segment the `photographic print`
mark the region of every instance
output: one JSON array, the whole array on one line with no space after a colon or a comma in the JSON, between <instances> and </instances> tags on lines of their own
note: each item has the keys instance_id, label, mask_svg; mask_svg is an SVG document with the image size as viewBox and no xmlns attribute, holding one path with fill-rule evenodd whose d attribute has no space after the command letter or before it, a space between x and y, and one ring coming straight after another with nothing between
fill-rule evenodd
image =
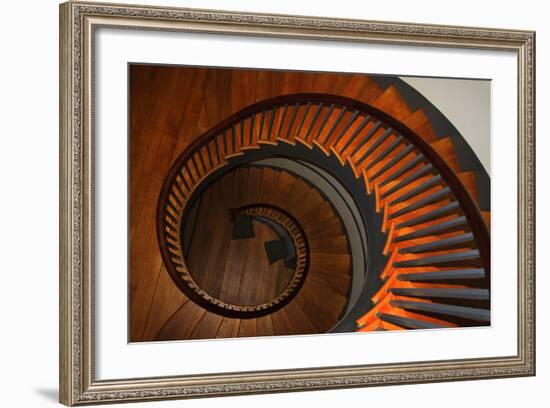
<instances>
[{"instance_id":1,"label":"photographic print","mask_svg":"<svg viewBox=\"0 0 550 408\"><path fill-rule=\"evenodd\" d=\"M265 70L259 69L153 65L129 63L129 342L134 342L427 329L485 326L491 325L490 242L491 151L490 138L490 80L412 77L376 74ZM444 112L458 112L463 115L449 119Z\"/></svg>"}]
</instances>

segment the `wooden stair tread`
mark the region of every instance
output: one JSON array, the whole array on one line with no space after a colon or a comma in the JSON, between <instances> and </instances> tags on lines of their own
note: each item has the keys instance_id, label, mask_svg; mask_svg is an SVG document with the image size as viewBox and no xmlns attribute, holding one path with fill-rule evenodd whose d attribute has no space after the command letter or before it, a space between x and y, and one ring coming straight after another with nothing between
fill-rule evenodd
<instances>
[{"instance_id":1,"label":"wooden stair tread","mask_svg":"<svg viewBox=\"0 0 550 408\"><path fill-rule=\"evenodd\" d=\"M159 273L159 282L153 296L154 300L151 305L150 314L158 318L148 320L143 331L143 335L141 339L144 341L152 341L156 338L164 323L180 308L189 300L186 295L181 292L173 283L164 265L163 265ZM137 336L131 338L136 338Z\"/></svg>"},{"instance_id":2,"label":"wooden stair tread","mask_svg":"<svg viewBox=\"0 0 550 408\"><path fill-rule=\"evenodd\" d=\"M277 335L289 335L294 334L294 330L291 325L287 315L283 308L271 314L274 333Z\"/></svg>"},{"instance_id":3,"label":"wooden stair tread","mask_svg":"<svg viewBox=\"0 0 550 408\"><path fill-rule=\"evenodd\" d=\"M257 319L257 335L260 336L270 336L276 334L275 331L273 324L272 317L271 315L267 315Z\"/></svg>"},{"instance_id":4,"label":"wooden stair tread","mask_svg":"<svg viewBox=\"0 0 550 408\"><path fill-rule=\"evenodd\" d=\"M302 289L298 294L294 300L312 323L320 333L326 332L336 323L336 319L328 313L318 304L309 291Z\"/></svg>"},{"instance_id":5,"label":"wooden stair tread","mask_svg":"<svg viewBox=\"0 0 550 408\"><path fill-rule=\"evenodd\" d=\"M240 327L239 328L238 337L253 337L257 336L257 319L251 318L253 319L241 319Z\"/></svg>"},{"instance_id":6,"label":"wooden stair tread","mask_svg":"<svg viewBox=\"0 0 550 408\"><path fill-rule=\"evenodd\" d=\"M188 339L195 328L199 323L206 312L206 310L193 302L189 301L184 304L167 322L166 324L157 336L157 340L173 340Z\"/></svg>"},{"instance_id":7,"label":"wooden stair tread","mask_svg":"<svg viewBox=\"0 0 550 408\"><path fill-rule=\"evenodd\" d=\"M303 311L297 302L290 302L284 309L295 334L312 334L319 332Z\"/></svg>"},{"instance_id":8,"label":"wooden stair tread","mask_svg":"<svg viewBox=\"0 0 550 408\"><path fill-rule=\"evenodd\" d=\"M318 75L316 80L313 86L316 92L323 93L341 94L347 87L349 83L353 76L349 74L339 74L327 73L323 75Z\"/></svg>"},{"instance_id":9,"label":"wooden stair tread","mask_svg":"<svg viewBox=\"0 0 550 408\"><path fill-rule=\"evenodd\" d=\"M343 255L338 254L338 255L327 253L312 253L310 261L310 268L313 269L337 273L347 273L350 268L351 257L347 254Z\"/></svg>"},{"instance_id":10,"label":"wooden stair tread","mask_svg":"<svg viewBox=\"0 0 550 408\"><path fill-rule=\"evenodd\" d=\"M381 95L383 91L378 85L371 77L361 74L353 74L350 79L347 85L343 91L343 95L354 99L358 99L366 103L370 103L374 101Z\"/></svg>"},{"instance_id":11,"label":"wooden stair tread","mask_svg":"<svg viewBox=\"0 0 550 408\"><path fill-rule=\"evenodd\" d=\"M215 338L232 338L238 336L241 320L227 317L224 317L221 323Z\"/></svg>"},{"instance_id":12,"label":"wooden stair tread","mask_svg":"<svg viewBox=\"0 0 550 408\"><path fill-rule=\"evenodd\" d=\"M461 172L457 173L460 180L472 197L475 203L479 204L479 197L477 189L476 178L476 174L472 171L465 172Z\"/></svg>"},{"instance_id":13,"label":"wooden stair tread","mask_svg":"<svg viewBox=\"0 0 550 408\"><path fill-rule=\"evenodd\" d=\"M490 229L491 219L491 215L490 211L481 211L482 215L483 218L488 228Z\"/></svg>"},{"instance_id":14,"label":"wooden stair tread","mask_svg":"<svg viewBox=\"0 0 550 408\"><path fill-rule=\"evenodd\" d=\"M373 102L373 106L383 111L392 116L398 120L403 119L411 115L411 111L407 104L403 99L395 86L391 85Z\"/></svg>"},{"instance_id":15,"label":"wooden stair tread","mask_svg":"<svg viewBox=\"0 0 550 408\"><path fill-rule=\"evenodd\" d=\"M309 247L312 252L321 253L337 254L348 253L348 243L346 235L342 234L337 236L330 237L317 239L313 240L309 240Z\"/></svg>"},{"instance_id":16,"label":"wooden stair tread","mask_svg":"<svg viewBox=\"0 0 550 408\"><path fill-rule=\"evenodd\" d=\"M275 190L275 186L277 185L279 177L281 173L270 168L264 167L262 170L262 184L261 182L262 189L259 198L259 202L267 202Z\"/></svg>"},{"instance_id":17,"label":"wooden stair tread","mask_svg":"<svg viewBox=\"0 0 550 408\"><path fill-rule=\"evenodd\" d=\"M293 213L293 215L301 224L306 225L313 222L320 223L327 221L329 219L334 217L335 212L332 206L327 202L319 203L317 200L315 207L306 209L302 212L297 213Z\"/></svg>"},{"instance_id":18,"label":"wooden stair tread","mask_svg":"<svg viewBox=\"0 0 550 408\"><path fill-rule=\"evenodd\" d=\"M214 338L218 332L220 326L223 319L224 318L220 315L210 312L206 312L191 334L189 338L194 339Z\"/></svg>"},{"instance_id":19,"label":"wooden stair tread","mask_svg":"<svg viewBox=\"0 0 550 408\"><path fill-rule=\"evenodd\" d=\"M419 109L407 117L401 122L408 127L416 133L421 136L424 141L428 143L436 141L435 133L431 124L423 109Z\"/></svg>"},{"instance_id":20,"label":"wooden stair tread","mask_svg":"<svg viewBox=\"0 0 550 408\"><path fill-rule=\"evenodd\" d=\"M302 290L309 292L312 297L317 303L320 306L334 317L338 317L342 312L347 302L347 298L324 284L319 280L308 276Z\"/></svg>"},{"instance_id":21,"label":"wooden stair tread","mask_svg":"<svg viewBox=\"0 0 550 408\"><path fill-rule=\"evenodd\" d=\"M321 285L323 285L342 296L347 297L350 286L350 281L351 279L349 275L339 274L334 273L330 274L322 271L317 270L315 271L310 271L307 279L309 279Z\"/></svg>"}]
</instances>

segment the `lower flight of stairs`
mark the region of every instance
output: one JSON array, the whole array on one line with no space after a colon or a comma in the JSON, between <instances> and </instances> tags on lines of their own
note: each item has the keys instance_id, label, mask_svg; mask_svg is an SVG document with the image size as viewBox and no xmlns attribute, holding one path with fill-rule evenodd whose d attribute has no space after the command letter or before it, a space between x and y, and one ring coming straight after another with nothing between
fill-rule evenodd
<instances>
[{"instance_id":1,"label":"lower flight of stairs","mask_svg":"<svg viewBox=\"0 0 550 408\"><path fill-rule=\"evenodd\" d=\"M221 213L229 213L230 209L241 208L259 203L281 209L291 214L301 227L307 239L309 250L309 270L301 288L297 294L288 304L271 314L265 316L250 318L236 318L215 313L199 306L191 301L186 302L158 333L155 339L160 340L268 335L313 334L327 332L341 317L347 304L350 281L350 257L347 240L341 221L332 207L317 190L301 178L288 172L267 167L245 166L234 170L221 177L213 188L220 185L220 192L212 191L211 195L223 196L219 203L223 208ZM200 266L206 259L192 259L192 265ZM255 288L242 287L244 291ZM225 222L221 218L217 223Z\"/></svg>"}]
</instances>

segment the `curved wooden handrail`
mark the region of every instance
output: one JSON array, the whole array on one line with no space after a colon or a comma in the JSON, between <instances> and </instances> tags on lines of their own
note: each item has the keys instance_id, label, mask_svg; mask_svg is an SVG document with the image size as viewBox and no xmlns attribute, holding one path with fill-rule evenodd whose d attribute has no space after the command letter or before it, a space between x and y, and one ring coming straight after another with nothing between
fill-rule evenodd
<instances>
[{"instance_id":1,"label":"curved wooden handrail","mask_svg":"<svg viewBox=\"0 0 550 408\"><path fill-rule=\"evenodd\" d=\"M303 284L307 275L309 268L309 262L310 254L308 242L306 235L302 227L296 219L288 212L278 207L268 204L260 203L245 206L235 209L233 215L240 216L246 215L266 218L278 224L285 230L292 241L296 254L296 267L291 280L287 286L277 298L276 304L286 304L291 298L295 296Z\"/></svg>"}]
</instances>

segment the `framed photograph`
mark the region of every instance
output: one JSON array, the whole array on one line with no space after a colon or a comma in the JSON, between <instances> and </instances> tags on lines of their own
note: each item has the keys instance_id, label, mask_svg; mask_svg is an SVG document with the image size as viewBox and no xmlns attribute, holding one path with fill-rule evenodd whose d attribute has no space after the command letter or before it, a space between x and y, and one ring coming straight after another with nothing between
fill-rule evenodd
<instances>
[{"instance_id":1,"label":"framed photograph","mask_svg":"<svg viewBox=\"0 0 550 408\"><path fill-rule=\"evenodd\" d=\"M309 390L534 375L535 371L535 116L535 32L140 6L67 2L60 6L60 400L66 405Z\"/></svg>"}]
</instances>

